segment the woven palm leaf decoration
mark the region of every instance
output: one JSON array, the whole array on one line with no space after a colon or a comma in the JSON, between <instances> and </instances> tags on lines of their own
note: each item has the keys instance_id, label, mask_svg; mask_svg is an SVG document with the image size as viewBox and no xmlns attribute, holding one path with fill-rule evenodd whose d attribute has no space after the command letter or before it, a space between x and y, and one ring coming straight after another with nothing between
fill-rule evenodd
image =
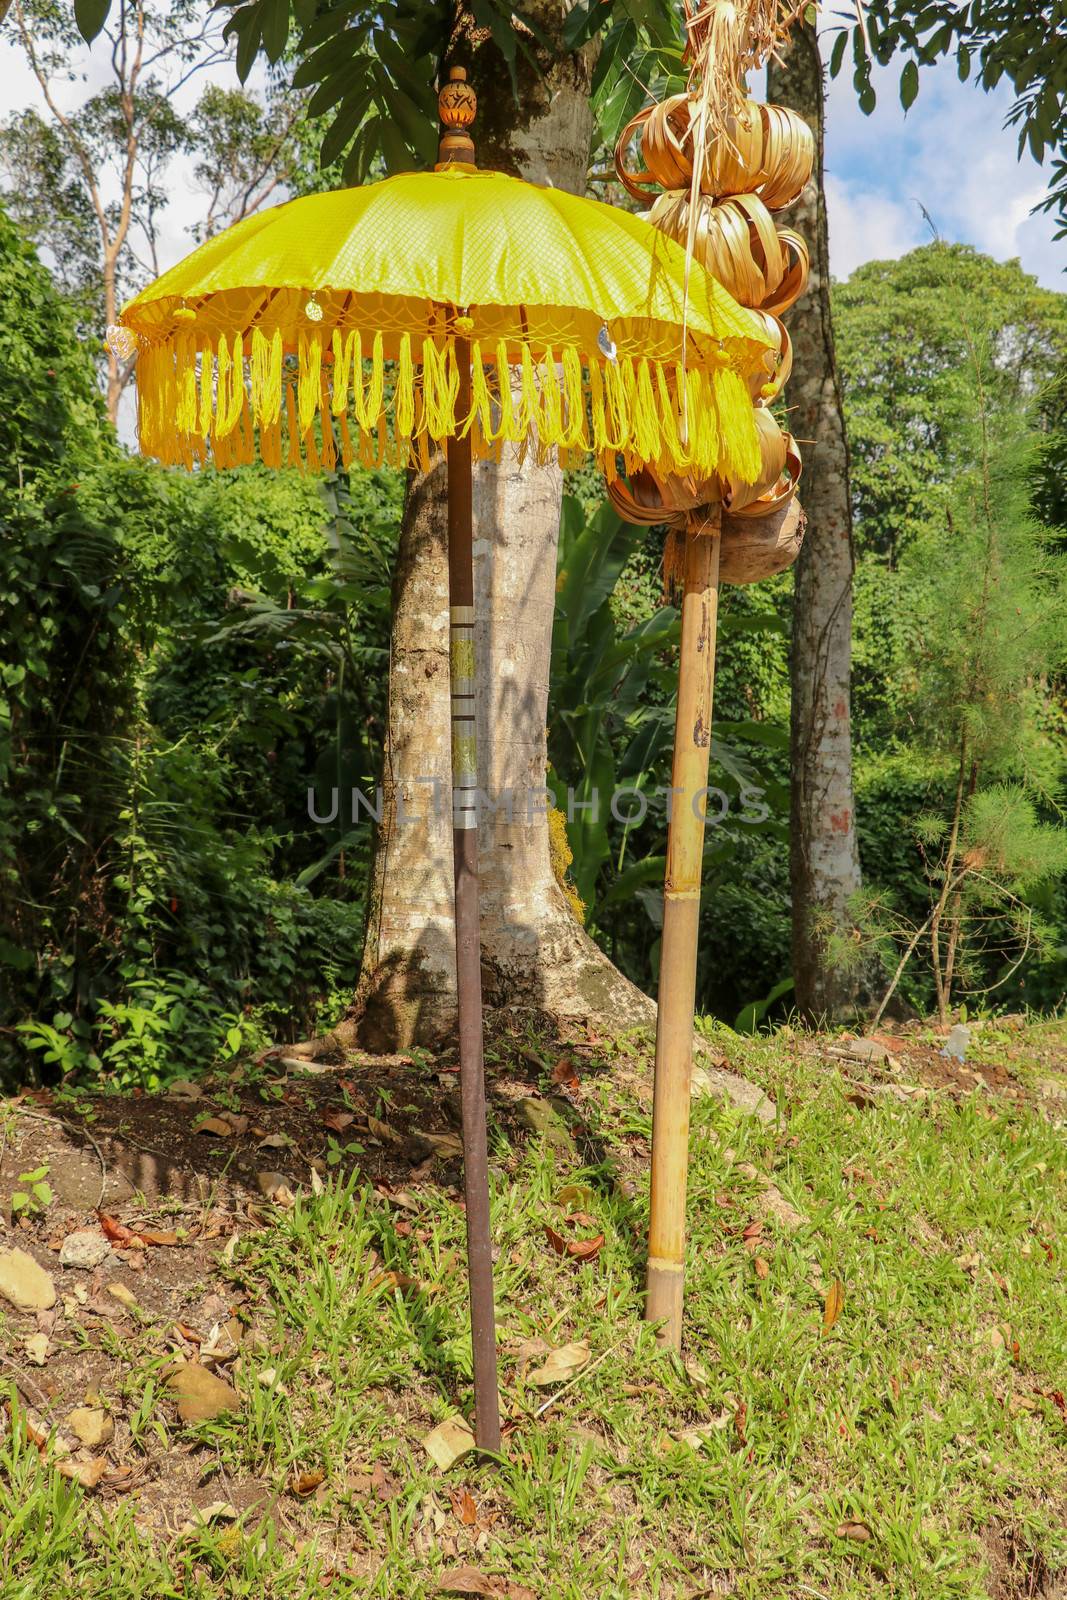
<instances>
[{"instance_id":1,"label":"woven palm leaf decoration","mask_svg":"<svg viewBox=\"0 0 1067 1600\"><path fill-rule=\"evenodd\" d=\"M791 341L782 317L804 292L810 271L807 245L797 232L777 225L776 215L795 202L810 178L814 160L813 133L800 116L785 107L757 103L745 94L746 73L764 63L805 8L773 0L685 0L690 76L687 90L640 111L622 131L615 154L616 173L629 194L649 209L649 222L679 244L760 321L770 344L761 370L749 376L748 389L755 411L762 466L753 483L718 473L704 479L643 468L608 485L613 505L626 520L671 527L665 560L669 575L684 529L699 522L701 507L720 501L724 513L721 581L750 582L788 566L799 550L803 523L794 498L802 467L796 440L782 430L769 409L788 378L792 363Z\"/></svg>"}]
</instances>

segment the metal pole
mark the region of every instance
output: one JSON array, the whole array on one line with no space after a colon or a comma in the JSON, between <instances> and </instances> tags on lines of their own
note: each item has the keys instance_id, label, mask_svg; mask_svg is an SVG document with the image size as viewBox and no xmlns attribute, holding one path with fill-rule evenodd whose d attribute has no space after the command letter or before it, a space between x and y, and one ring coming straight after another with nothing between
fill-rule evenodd
<instances>
[{"instance_id":1,"label":"metal pole","mask_svg":"<svg viewBox=\"0 0 1067 1600\"><path fill-rule=\"evenodd\" d=\"M483 1052L478 879L477 784L471 438L450 438L447 444L453 836L458 1017L466 1218L477 1443L482 1450L501 1451L490 1224L486 1112ZM469 340L456 338L455 353L459 372L458 417L469 413L471 394Z\"/></svg>"},{"instance_id":2,"label":"metal pole","mask_svg":"<svg viewBox=\"0 0 1067 1600\"><path fill-rule=\"evenodd\" d=\"M685 1220L692 1048L705 805L709 758L715 660L721 508L714 506L711 520L697 529L686 528L679 676L659 981L650 1192L650 1225L645 1318L663 1322L659 1340L680 1349L684 1282Z\"/></svg>"}]
</instances>

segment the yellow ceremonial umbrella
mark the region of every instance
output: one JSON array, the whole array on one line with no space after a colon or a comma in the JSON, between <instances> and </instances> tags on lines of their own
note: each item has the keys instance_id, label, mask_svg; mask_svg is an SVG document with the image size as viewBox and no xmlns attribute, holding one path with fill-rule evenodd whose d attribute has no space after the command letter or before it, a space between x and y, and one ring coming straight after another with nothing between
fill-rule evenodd
<instances>
[{"instance_id":1,"label":"yellow ceremonial umbrella","mask_svg":"<svg viewBox=\"0 0 1067 1600\"><path fill-rule=\"evenodd\" d=\"M505 442L565 461L592 452L612 482L620 469L753 481L761 464L749 390L766 378L767 330L700 269L687 272L684 249L641 219L598 202L475 168L468 130L477 106L462 68L454 68L438 100L444 132L437 171L400 175L366 187L307 196L238 223L159 278L125 307L115 336L136 351L140 449L169 464L233 466L254 461L312 469L359 461L425 468L442 445L448 460L453 804L458 1021L477 1444L500 1449L488 1192L477 883L477 775L474 685L475 622L472 556L472 458L499 457Z\"/></svg>"}]
</instances>

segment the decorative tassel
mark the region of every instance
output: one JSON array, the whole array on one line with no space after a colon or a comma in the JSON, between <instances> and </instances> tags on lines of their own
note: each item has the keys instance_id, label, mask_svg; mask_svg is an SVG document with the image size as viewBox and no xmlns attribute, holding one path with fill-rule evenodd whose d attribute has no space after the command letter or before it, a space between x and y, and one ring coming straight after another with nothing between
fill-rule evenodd
<instances>
[{"instance_id":1,"label":"decorative tassel","mask_svg":"<svg viewBox=\"0 0 1067 1600\"><path fill-rule=\"evenodd\" d=\"M409 440L412 434L414 419L414 370L412 358L410 335L406 332L401 335L394 405L394 417L397 440Z\"/></svg>"},{"instance_id":2,"label":"decorative tassel","mask_svg":"<svg viewBox=\"0 0 1067 1600\"><path fill-rule=\"evenodd\" d=\"M321 335L315 331L310 336L301 331L299 338L298 350L299 362L299 374L298 379L299 391L298 414L301 435L306 435L310 428L319 404L322 349Z\"/></svg>"},{"instance_id":3,"label":"decorative tassel","mask_svg":"<svg viewBox=\"0 0 1067 1600\"><path fill-rule=\"evenodd\" d=\"M506 342L502 338L497 342L496 359L496 368L498 395L500 410L499 440L517 443L521 435L513 401L511 367L509 363Z\"/></svg>"},{"instance_id":4,"label":"decorative tassel","mask_svg":"<svg viewBox=\"0 0 1067 1600\"><path fill-rule=\"evenodd\" d=\"M191 464L213 456L218 467L243 464L258 456L266 464L333 468L337 462L427 467L448 437L470 435L477 459L499 459L505 440L546 460L556 450L566 462L592 450L611 479L619 456L632 466L648 463L664 473L726 476L753 483L761 468L749 388L752 354L698 349L699 363L689 367L621 354L613 360L583 359L576 346L546 347L536 363L531 343L472 342L470 413L456 416L459 380L453 338L399 334L387 392L383 333L375 332L368 357L359 331L300 329L294 362L287 362L281 330L225 331L198 350L195 329L182 325L169 340L141 345L138 355L138 421L142 449L169 464Z\"/></svg>"},{"instance_id":5,"label":"decorative tassel","mask_svg":"<svg viewBox=\"0 0 1067 1600\"><path fill-rule=\"evenodd\" d=\"M280 331L276 329L269 338L258 327L252 332L250 363L250 372L253 416L261 429L270 428L279 421L281 406L282 341Z\"/></svg>"},{"instance_id":6,"label":"decorative tassel","mask_svg":"<svg viewBox=\"0 0 1067 1600\"><path fill-rule=\"evenodd\" d=\"M213 411L212 407L213 361L208 346L201 352L200 359L199 418L198 431L201 437L207 437L211 429Z\"/></svg>"},{"instance_id":7,"label":"decorative tassel","mask_svg":"<svg viewBox=\"0 0 1067 1600\"><path fill-rule=\"evenodd\" d=\"M562 404L558 371L553 351L550 345L546 350L541 369L541 403L538 436L541 447L546 450L560 442L563 429Z\"/></svg>"},{"instance_id":8,"label":"decorative tassel","mask_svg":"<svg viewBox=\"0 0 1067 1600\"><path fill-rule=\"evenodd\" d=\"M581 448L587 444L585 401L580 358L577 350L571 346L565 346L562 358L565 424L561 431L560 445L563 452Z\"/></svg>"},{"instance_id":9,"label":"decorative tassel","mask_svg":"<svg viewBox=\"0 0 1067 1600\"><path fill-rule=\"evenodd\" d=\"M521 400L519 417L520 433L523 443L536 431L540 422L541 413L535 368L529 346L523 342L521 358Z\"/></svg>"}]
</instances>

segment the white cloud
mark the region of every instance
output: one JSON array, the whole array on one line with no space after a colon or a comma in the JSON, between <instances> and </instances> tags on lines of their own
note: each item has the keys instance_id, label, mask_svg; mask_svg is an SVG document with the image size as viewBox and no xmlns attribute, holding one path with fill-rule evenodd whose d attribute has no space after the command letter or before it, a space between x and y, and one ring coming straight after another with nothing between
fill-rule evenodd
<instances>
[{"instance_id":1,"label":"white cloud","mask_svg":"<svg viewBox=\"0 0 1067 1600\"><path fill-rule=\"evenodd\" d=\"M845 278L858 266L870 260L896 259L928 238L918 207L895 200L855 182L851 183L832 174L826 174L825 186L828 219L831 271L836 278Z\"/></svg>"},{"instance_id":2,"label":"white cloud","mask_svg":"<svg viewBox=\"0 0 1067 1600\"><path fill-rule=\"evenodd\" d=\"M927 236L918 203L925 207L941 237L969 243L1000 260L1019 257L1024 267L1048 287L1066 290L1067 249L1053 242L1053 220L1048 214L1030 215L1045 193L1047 173L1027 154L1017 158L1017 130L1003 126L1011 100L1010 90L986 94L973 83L960 83L951 62L923 71L919 96L905 117L897 96L898 67L875 70L878 106L868 119L859 110L849 76L844 75L831 85L827 118L827 188L831 227L831 262L837 275L880 253L885 239L877 227L878 201L887 209L880 213L885 224L894 215L908 241L883 253L897 256ZM864 256L865 237L869 237L873 248ZM907 212L919 222L905 225ZM840 255L834 237L835 228L841 243Z\"/></svg>"}]
</instances>

